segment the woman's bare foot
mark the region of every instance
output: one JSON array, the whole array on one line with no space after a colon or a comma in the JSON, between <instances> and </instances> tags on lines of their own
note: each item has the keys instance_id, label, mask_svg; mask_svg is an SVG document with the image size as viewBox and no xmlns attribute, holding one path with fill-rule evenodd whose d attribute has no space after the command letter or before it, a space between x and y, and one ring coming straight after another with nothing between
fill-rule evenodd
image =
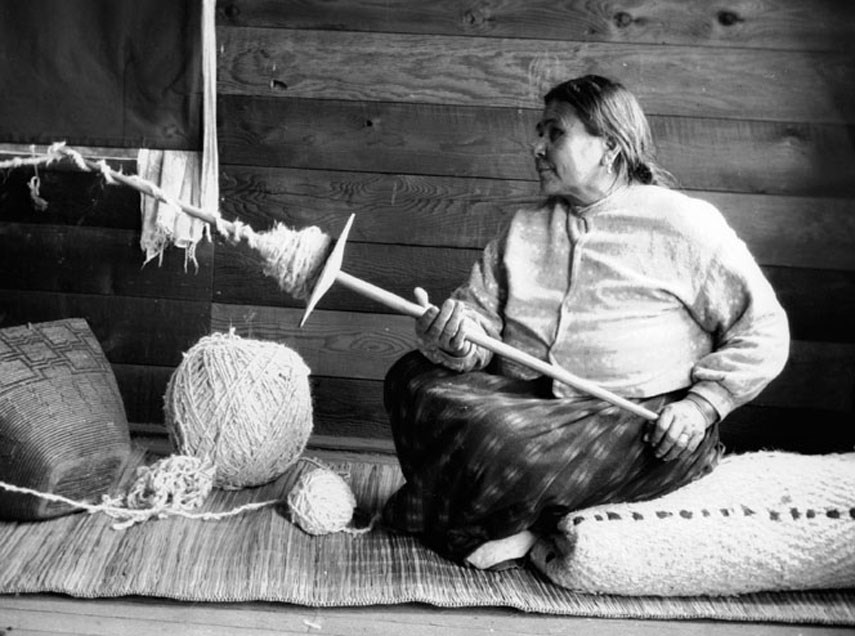
<instances>
[{"instance_id":1,"label":"woman's bare foot","mask_svg":"<svg viewBox=\"0 0 855 636\"><path fill-rule=\"evenodd\" d=\"M526 530L505 538L486 542L468 556L465 560L475 567L481 569L488 569L498 564L525 556L534 544L537 536Z\"/></svg>"}]
</instances>

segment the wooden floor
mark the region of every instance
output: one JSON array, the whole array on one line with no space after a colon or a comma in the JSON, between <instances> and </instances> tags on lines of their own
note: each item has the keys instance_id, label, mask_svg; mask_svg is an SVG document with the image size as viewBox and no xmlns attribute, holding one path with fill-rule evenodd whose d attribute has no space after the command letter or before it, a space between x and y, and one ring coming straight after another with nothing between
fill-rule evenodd
<instances>
[{"instance_id":1,"label":"wooden floor","mask_svg":"<svg viewBox=\"0 0 855 636\"><path fill-rule=\"evenodd\" d=\"M136 636L206 635L255 636L286 634L413 636L440 634L444 636L589 634L607 636L643 636L678 634L692 636L813 636L853 633L853 629L816 626L699 621L650 621L541 616L503 609L445 609L414 605L356 608L317 609L270 603L204 604L133 598L88 600L38 594L0 597L0 636L71 635Z\"/></svg>"}]
</instances>

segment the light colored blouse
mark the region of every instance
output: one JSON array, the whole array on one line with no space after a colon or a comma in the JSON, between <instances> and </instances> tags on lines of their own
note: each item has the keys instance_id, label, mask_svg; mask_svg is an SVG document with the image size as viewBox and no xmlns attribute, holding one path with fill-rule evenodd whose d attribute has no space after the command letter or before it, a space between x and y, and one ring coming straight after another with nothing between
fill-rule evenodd
<instances>
[{"instance_id":1,"label":"light colored blouse","mask_svg":"<svg viewBox=\"0 0 855 636\"><path fill-rule=\"evenodd\" d=\"M590 206L572 209L561 202L516 212L499 236L488 244L468 280L451 295L466 304L467 315L488 334L624 397L644 398L688 387L711 403L723 419L731 410L753 399L782 370L789 352L788 320L773 290L750 253L714 205L659 186L629 185ZM481 369L491 361L492 352L474 345L465 357L455 357L420 342L420 349L432 360L459 371ZM500 374L532 379L538 373L504 358L497 361ZM577 390L555 380L552 391L559 397L579 397Z\"/></svg>"}]
</instances>

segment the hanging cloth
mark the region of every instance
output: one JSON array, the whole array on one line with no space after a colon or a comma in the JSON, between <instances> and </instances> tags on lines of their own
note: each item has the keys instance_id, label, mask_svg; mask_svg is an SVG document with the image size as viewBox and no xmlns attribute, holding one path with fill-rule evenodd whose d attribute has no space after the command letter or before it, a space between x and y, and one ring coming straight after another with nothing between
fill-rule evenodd
<instances>
[{"instance_id":1,"label":"hanging cloth","mask_svg":"<svg viewBox=\"0 0 855 636\"><path fill-rule=\"evenodd\" d=\"M197 243L205 236L207 224L186 214L175 204L166 203L144 195L141 199L142 224L141 247L145 254L145 264L156 258L162 263L163 253L168 246L174 245L185 250L185 265L191 261L198 268L195 254ZM174 201L183 201L199 207L201 198L201 169L199 153L190 151L150 150L142 148L138 154L138 173L140 177L157 185L166 197Z\"/></svg>"},{"instance_id":2,"label":"hanging cloth","mask_svg":"<svg viewBox=\"0 0 855 636\"><path fill-rule=\"evenodd\" d=\"M141 149L138 155L138 175L157 185L169 200L185 202L219 216L219 171L216 126L216 61L215 0L202 0L202 62L203 84L203 152ZM210 240L210 226L205 222L187 215L175 204L162 202L151 197L141 197L142 228L141 248L145 253L145 264L156 257L161 264L164 251L170 244L185 250L185 268L190 261L198 268L195 252L198 243L204 236Z\"/></svg>"}]
</instances>

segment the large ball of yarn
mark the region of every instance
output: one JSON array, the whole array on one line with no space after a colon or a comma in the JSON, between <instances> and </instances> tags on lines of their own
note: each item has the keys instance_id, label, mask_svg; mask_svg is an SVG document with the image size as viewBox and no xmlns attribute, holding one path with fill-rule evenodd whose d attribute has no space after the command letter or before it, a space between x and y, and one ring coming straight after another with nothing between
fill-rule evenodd
<instances>
[{"instance_id":1,"label":"large ball of yarn","mask_svg":"<svg viewBox=\"0 0 855 636\"><path fill-rule=\"evenodd\" d=\"M165 397L165 420L174 446L180 454L209 458L215 466L214 486L226 489L237 489L266 483L278 477L296 461L305 448L312 429L312 406L309 382L309 369L297 352L281 344L242 338L231 332L227 334L219 333L204 337L187 352L169 381Z\"/></svg>"},{"instance_id":2,"label":"large ball of yarn","mask_svg":"<svg viewBox=\"0 0 855 636\"><path fill-rule=\"evenodd\" d=\"M347 527L353 517L356 506L356 499L351 489L341 476L328 469L316 469L302 475L288 495L287 501L293 521L306 532L313 535L322 535L343 530Z\"/></svg>"}]
</instances>

